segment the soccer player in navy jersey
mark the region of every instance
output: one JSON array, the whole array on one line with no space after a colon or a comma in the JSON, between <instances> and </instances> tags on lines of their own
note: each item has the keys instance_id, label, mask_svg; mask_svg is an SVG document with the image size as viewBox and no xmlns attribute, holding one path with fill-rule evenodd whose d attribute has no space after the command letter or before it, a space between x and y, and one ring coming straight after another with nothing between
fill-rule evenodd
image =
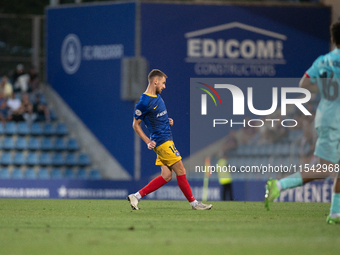
<instances>
[{"instance_id":1,"label":"soccer player in navy jersey","mask_svg":"<svg viewBox=\"0 0 340 255\"><path fill-rule=\"evenodd\" d=\"M172 179L172 172L176 172L178 185L185 196L191 205L192 209L197 210L206 210L211 209L212 205L206 205L196 200L193 195L189 184L186 177L186 171L183 165L180 154L177 150L174 144L170 127L174 124L174 120L168 117L167 110L164 102L160 95L165 88L165 85L167 76L160 70L154 69L149 73L148 78L149 83L147 89L140 98L140 101L136 104L133 123L133 128L135 131L146 144L148 149L156 151L157 156L155 164L161 166L161 175L152 180L150 183L134 194L130 194L128 197L131 207L136 210L139 210L138 205L140 199L150 193L158 189ZM143 120L150 133L150 138L145 134L140 125Z\"/></svg>"},{"instance_id":2,"label":"soccer player in navy jersey","mask_svg":"<svg viewBox=\"0 0 340 255\"><path fill-rule=\"evenodd\" d=\"M340 223L340 183L339 179L340 143L340 22L335 22L330 28L332 42L336 47L334 50L317 58L311 67L305 73L300 82L300 87L308 89L311 93L320 93L321 97L316 113L315 120L315 125L318 135L314 154L319 157L319 161L320 167L319 171L315 171L297 172L287 177L280 180L268 180L266 187L265 206L269 211L269 203L280 196L280 191L299 186L316 179L324 178L336 172L333 190L330 213L326 220L327 223L333 224Z\"/></svg>"}]
</instances>

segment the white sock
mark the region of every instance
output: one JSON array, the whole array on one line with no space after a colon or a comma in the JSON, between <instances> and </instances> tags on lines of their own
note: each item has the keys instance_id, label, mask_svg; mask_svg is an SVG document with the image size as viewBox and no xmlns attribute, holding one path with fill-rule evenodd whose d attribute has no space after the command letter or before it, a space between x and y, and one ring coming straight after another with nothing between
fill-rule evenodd
<instances>
[{"instance_id":1,"label":"white sock","mask_svg":"<svg viewBox=\"0 0 340 255\"><path fill-rule=\"evenodd\" d=\"M137 192L133 195L139 200L142 198L139 192Z\"/></svg>"},{"instance_id":2,"label":"white sock","mask_svg":"<svg viewBox=\"0 0 340 255\"><path fill-rule=\"evenodd\" d=\"M340 213L331 213L329 216L333 218L335 218L340 217Z\"/></svg>"},{"instance_id":3,"label":"white sock","mask_svg":"<svg viewBox=\"0 0 340 255\"><path fill-rule=\"evenodd\" d=\"M280 184L280 180L279 182L278 180L276 184L279 190L280 192L282 188L281 182Z\"/></svg>"},{"instance_id":4,"label":"white sock","mask_svg":"<svg viewBox=\"0 0 340 255\"><path fill-rule=\"evenodd\" d=\"M191 206L196 206L198 202L199 201L195 200L191 202L190 203Z\"/></svg>"}]
</instances>

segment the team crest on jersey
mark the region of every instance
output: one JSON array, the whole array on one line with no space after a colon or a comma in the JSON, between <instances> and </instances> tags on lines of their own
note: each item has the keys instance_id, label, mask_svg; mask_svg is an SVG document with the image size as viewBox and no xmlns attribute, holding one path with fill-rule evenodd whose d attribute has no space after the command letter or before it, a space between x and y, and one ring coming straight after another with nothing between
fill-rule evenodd
<instances>
[{"instance_id":1,"label":"team crest on jersey","mask_svg":"<svg viewBox=\"0 0 340 255\"><path fill-rule=\"evenodd\" d=\"M135 113L137 116L141 116L142 112L138 109L136 109Z\"/></svg>"}]
</instances>

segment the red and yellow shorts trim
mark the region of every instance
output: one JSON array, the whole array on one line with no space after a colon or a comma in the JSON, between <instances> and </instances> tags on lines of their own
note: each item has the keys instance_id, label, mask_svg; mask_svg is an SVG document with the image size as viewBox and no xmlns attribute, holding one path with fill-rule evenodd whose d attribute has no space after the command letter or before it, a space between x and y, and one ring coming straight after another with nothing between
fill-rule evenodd
<instances>
[{"instance_id":1,"label":"red and yellow shorts trim","mask_svg":"<svg viewBox=\"0 0 340 255\"><path fill-rule=\"evenodd\" d=\"M167 141L162 144L154 148L155 153L156 151L157 157L155 164L158 165L165 165L170 166L182 159L182 158L176 148L173 141Z\"/></svg>"}]
</instances>

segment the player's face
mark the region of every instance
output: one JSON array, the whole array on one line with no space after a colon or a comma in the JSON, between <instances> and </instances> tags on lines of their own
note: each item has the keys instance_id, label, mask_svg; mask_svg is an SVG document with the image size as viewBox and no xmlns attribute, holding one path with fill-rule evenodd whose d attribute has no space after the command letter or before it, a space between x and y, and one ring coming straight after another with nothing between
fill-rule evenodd
<instances>
[{"instance_id":1,"label":"player's face","mask_svg":"<svg viewBox=\"0 0 340 255\"><path fill-rule=\"evenodd\" d=\"M165 86L166 80L166 78L164 77L157 77L156 80L157 78L156 89L156 94L161 94L162 90L166 88Z\"/></svg>"}]
</instances>

